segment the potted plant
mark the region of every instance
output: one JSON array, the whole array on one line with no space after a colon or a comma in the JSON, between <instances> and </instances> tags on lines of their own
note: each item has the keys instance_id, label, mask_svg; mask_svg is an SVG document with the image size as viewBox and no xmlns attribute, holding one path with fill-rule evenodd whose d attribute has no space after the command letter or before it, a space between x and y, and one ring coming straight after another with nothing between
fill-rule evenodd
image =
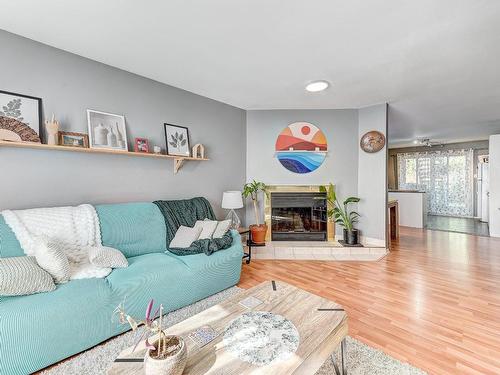
<instances>
[{"instance_id":1,"label":"potted plant","mask_svg":"<svg viewBox=\"0 0 500 375\"><path fill-rule=\"evenodd\" d=\"M255 216L255 224L249 226L251 234L251 238L253 242L260 244L265 243L265 240L267 232L267 224L260 224L259 216L260 217L258 202L258 197L260 192L267 194L267 188L264 183L253 180L252 182L244 185L242 194L244 198L250 197L253 203Z\"/></svg>"},{"instance_id":2,"label":"potted plant","mask_svg":"<svg viewBox=\"0 0 500 375\"><path fill-rule=\"evenodd\" d=\"M153 315L151 315L154 303L152 299L147 306L145 319L139 321L133 318L125 312L124 303L122 303L115 309L114 314L119 314L119 321L122 325L128 323L134 332L139 326L144 325L145 329L133 350L134 352L142 340L149 332L157 336L154 342L150 343L148 338L146 338L145 345L147 349L144 361L144 373L147 375L182 375L187 361L187 350L186 345L182 337L173 335L167 335L162 331L163 305L161 304Z\"/></svg>"},{"instance_id":3,"label":"potted plant","mask_svg":"<svg viewBox=\"0 0 500 375\"><path fill-rule=\"evenodd\" d=\"M356 197L349 197L344 200L342 204L338 201L333 184L329 183L328 187L321 186L319 191L326 192L327 201L330 205L331 209L328 209L327 215L336 223L343 227L343 234L344 242L349 245L357 245L359 242L358 230L354 228L354 224L358 222L359 214L355 211L349 211L349 204L360 202L360 198Z\"/></svg>"}]
</instances>

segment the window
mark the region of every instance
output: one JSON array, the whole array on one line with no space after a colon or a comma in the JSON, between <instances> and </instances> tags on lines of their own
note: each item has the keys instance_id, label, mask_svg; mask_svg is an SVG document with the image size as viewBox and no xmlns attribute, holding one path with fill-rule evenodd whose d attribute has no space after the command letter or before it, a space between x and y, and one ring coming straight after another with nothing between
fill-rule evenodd
<instances>
[{"instance_id":1,"label":"window","mask_svg":"<svg viewBox=\"0 0 500 375\"><path fill-rule=\"evenodd\" d=\"M473 150L450 150L442 151L398 154L397 158L398 162L399 190L422 190L427 192L428 213L438 215L461 216L473 216Z\"/></svg>"}]
</instances>

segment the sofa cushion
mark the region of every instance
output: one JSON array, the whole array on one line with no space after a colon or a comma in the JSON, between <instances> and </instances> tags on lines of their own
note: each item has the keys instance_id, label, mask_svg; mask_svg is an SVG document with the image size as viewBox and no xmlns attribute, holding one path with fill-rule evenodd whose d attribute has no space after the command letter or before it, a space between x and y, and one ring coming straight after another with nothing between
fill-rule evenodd
<instances>
[{"instance_id":1,"label":"sofa cushion","mask_svg":"<svg viewBox=\"0 0 500 375\"><path fill-rule=\"evenodd\" d=\"M128 259L130 265L126 268L116 269L106 278L113 291L114 295L124 301L127 313L133 316L143 317L148 303L153 298L157 304L162 303L167 311L175 309L183 305L178 303L183 300L183 297L188 297L189 293L183 293L183 280L189 279L190 275L189 268L181 261L173 258L163 253L159 254L154 253L142 255Z\"/></svg>"},{"instance_id":2,"label":"sofa cushion","mask_svg":"<svg viewBox=\"0 0 500 375\"><path fill-rule=\"evenodd\" d=\"M231 234L233 238L233 244L229 248L215 252L209 256L203 253L199 254L180 256L167 251L166 254L184 263L193 273L206 275L211 274L216 274L224 271L222 269L226 263L236 263L241 260L243 253L241 242L241 238L237 231L233 230L232 229Z\"/></svg>"},{"instance_id":3,"label":"sofa cushion","mask_svg":"<svg viewBox=\"0 0 500 375\"><path fill-rule=\"evenodd\" d=\"M0 372L7 374L24 374L31 373L90 347L127 329L111 321L112 314L119 301L114 299L110 288L105 279L87 279L71 281L65 284L58 285L57 289L51 292L26 296L0 298L0 330L2 338L1 361ZM29 355L19 348L29 347Z\"/></svg>"},{"instance_id":4,"label":"sofa cushion","mask_svg":"<svg viewBox=\"0 0 500 375\"><path fill-rule=\"evenodd\" d=\"M12 257L25 256L24 252L21 246L14 233L11 229L6 223L4 219L3 215L0 215L0 258L8 257Z\"/></svg>"},{"instance_id":5,"label":"sofa cushion","mask_svg":"<svg viewBox=\"0 0 500 375\"><path fill-rule=\"evenodd\" d=\"M152 203L127 203L125 204L116 204L98 205L95 207L99 217L102 241L102 245L119 249L127 258L149 253L160 253L166 251L166 234L165 221L163 216L156 205Z\"/></svg>"}]
</instances>

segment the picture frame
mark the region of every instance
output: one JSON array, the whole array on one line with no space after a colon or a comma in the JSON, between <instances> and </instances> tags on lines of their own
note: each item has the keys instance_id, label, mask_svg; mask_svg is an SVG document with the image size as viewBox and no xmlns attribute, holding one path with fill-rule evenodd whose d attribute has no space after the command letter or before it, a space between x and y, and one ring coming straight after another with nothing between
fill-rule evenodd
<instances>
[{"instance_id":1,"label":"picture frame","mask_svg":"<svg viewBox=\"0 0 500 375\"><path fill-rule=\"evenodd\" d=\"M58 131L58 141L59 145L64 146L70 147L89 148L89 138L87 134L74 132Z\"/></svg>"},{"instance_id":2,"label":"picture frame","mask_svg":"<svg viewBox=\"0 0 500 375\"><path fill-rule=\"evenodd\" d=\"M0 90L0 140L4 140L22 142L32 142L41 143L43 139L42 130L42 99L37 97Z\"/></svg>"},{"instance_id":3,"label":"picture frame","mask_svg":"<svg viewBox=\"0 0 500 375\"><path fill-rule=\"evenodd\" d=\"M191 148L190 147L189 129L186 127L165 123L164 124L166 146L166 150L168 155L189 157Z\"/></svg>"},{"instance_id":4,"label":"picture frame","mask_svg":"<svg viewBox=\"0 0 500 375\"><path fill-rule=\"evenodd\" d=\"M144 138L135 138L134 141L134 150L135 152L144 153L149 153L149 143L148 139Z\"/></svg>"},{"instance_id":5,"label":"picture frame","mask_svg":"<svg viewBox=\"0 0 500 375\"><path fill-rule=\"evenodd\" d=\"M89 144L90 148L105 149L128 152L127 136L126 129L125 117L122 115L110 113L87 109L88 130L89 138Z\"/></svg>"}]
</instances>

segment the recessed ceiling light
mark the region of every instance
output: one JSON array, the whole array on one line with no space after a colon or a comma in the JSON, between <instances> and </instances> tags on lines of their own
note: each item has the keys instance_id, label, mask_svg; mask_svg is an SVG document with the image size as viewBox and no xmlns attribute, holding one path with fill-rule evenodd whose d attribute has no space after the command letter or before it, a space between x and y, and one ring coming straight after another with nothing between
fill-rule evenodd
<instances>
[{"instance_id":1,"label":"recessed ceiling light","mask_svg":"<svg viewBox=\"0 0 500 375\"><path fill-rule=\"evenodd\" d=\"M317 81L313 81L306 85L306 90L310 92L318 92L322 91L326 89L330 86L329 82L323 80L319 80Z\"/></svg>"}]
</instances>

